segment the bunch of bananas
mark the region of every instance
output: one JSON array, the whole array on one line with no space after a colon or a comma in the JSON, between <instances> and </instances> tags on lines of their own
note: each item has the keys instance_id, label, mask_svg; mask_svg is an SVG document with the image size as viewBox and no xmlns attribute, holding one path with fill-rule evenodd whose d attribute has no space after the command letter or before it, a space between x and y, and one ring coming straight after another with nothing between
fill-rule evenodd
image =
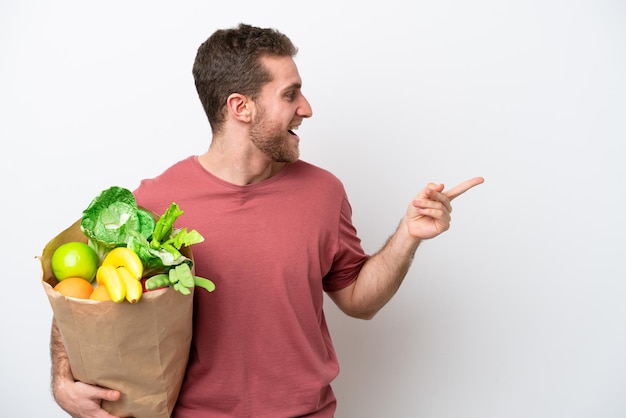
<instances>
[{"instance_id":1,"label":"bunch of bananas","mask_svg":"<svg viewBox=\"0 0 626 418\"><path fill-rule=\"evenodd\" d=\"M125 300L131 303L135 303L139 301L142 295L143 291L141 280L143 273L143 265L137 253L131 249L126 247L116 247L107 254L98 268L96 275L96 279L98 286L104 286L113 302L119 303Z\"/></svg>"}]
</instances>

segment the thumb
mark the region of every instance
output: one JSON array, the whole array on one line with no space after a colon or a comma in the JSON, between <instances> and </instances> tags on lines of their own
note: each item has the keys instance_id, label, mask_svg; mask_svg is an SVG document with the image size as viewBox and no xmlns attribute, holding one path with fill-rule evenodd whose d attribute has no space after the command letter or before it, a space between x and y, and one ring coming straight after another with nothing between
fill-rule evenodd
<instances>
[{"instance_id":1,"label":"thumb","mask_svg":"<svg viewBox=\"0 0 626 418\"><path fill-rule=\"evenodd\" d=\"M121 395L119 391L111 389L101 389L101 391L96 395L100 398L107 401L116 401L120 399Z\"/></svg>"}]
</instances>

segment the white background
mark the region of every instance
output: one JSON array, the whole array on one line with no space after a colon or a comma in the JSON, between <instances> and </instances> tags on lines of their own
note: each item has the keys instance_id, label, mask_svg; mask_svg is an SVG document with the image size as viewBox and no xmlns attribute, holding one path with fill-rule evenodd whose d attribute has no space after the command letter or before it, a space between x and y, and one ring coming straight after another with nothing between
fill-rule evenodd
<instances>
[{"instance_id":1,"label":"white background","mask_svg":"<svg viewBox=\"0 0 626 418\"><path fill-rule=\"evenodd\" d=\"M396 297L372 322L346 318L329 303L326 310L342 367L334 386L339 400L338 417L503 418L622 418L626 416L626 302L624 165L626 130L626 4L617 0L415 1L388 0L372 3L337 1L298 2L262 1L111 1L107 2L3 0L0 4L0 161L3 283L1 297L0 415L10 417L64 417L50 396L48 340L51 310L39 280L39 264L35 258L49 239L76 220L93 197L112 184L131 188L185 156L204 152L211 135L192 83L191 68L197 47L216 29L243 22L274 27L288 34L301 50L296 60L315 116L300 127L302 158L334 171L344 182L354 210L354 220L367 251L376 251L393 230L411 199L430 180L450 186L480 174L487 182L455 200L452 229L420 248L413 267Z\"/></svg>"}]
</instances>

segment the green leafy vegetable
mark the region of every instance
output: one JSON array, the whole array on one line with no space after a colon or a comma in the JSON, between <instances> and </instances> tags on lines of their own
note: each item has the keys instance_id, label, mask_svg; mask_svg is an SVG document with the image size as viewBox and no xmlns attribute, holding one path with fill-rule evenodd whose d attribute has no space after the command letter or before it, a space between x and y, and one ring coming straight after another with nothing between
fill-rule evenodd
<instances>
[{"instance_id":1,"label":"green leafy vegetable","mask_svg":"<svg viewBox=\"0 0 626 418\"><path fill-rule=\"evenodd\" d=\"M170 238L175 220L184 213L183 212L176 203L172 203L165 213L160 217L155 226L153 234L152 233L151 248L158 249L161 245L162 241Z\"/></svg>"},{"instance_id":2,"label":"green leafy vegetable","mask_svg":"<svg viewBox=\"0 0 626 418\"><path fill-rule=\"evenodd\" d=\"M191 269L193 261L182 253L181 249L203 241L203 237L198 231L185 228L178 229L174 227L175 220L184 213L176 203L172 203L165 213L155 221L153 214L138 206L131 191L122 187L114 186L101 192L82 213L81 229L88 238L91 246L96 250L101 262L111 249L122 246L130 248L137 253L143 264L145 277L167 274L169 284L182 294L191 294L190 289L196 286L202 287L209 291L213 291L215 287L210 280L193 275Z\"/></svg>"},{"instance_id":3,"label":"green leafy vegetable","mask_svg":"<svg viewBox=\"0 0 626 418\"><path fill-rule=\"evenodd\" d=\"M127 189L114 186L100 193L83 212L81 223L81 228L83 232L89 239L101 259L112 249L119 246L126 246L131 241L146 241L151 235L155 225L152 215L146 211L138 207L132 193Z\"/></svg>"},{"instance_id":4,"label":"green leafy vegetable","mask_svg":"<svg viewBox=\"0 0 626 418\"><path fill-rule=\"evenodd\" d=\"M183 246L189 247L194 244L204 241L203 236L195 230L188 231L187 228L177 229L173 226L177 218L184 213L176 203L172 203L163 215L157 220L152 234L148 241L148 245L144 242L132 241L130 245L140 256L140 258L145 259L144 268L155 270L165 267L177 266L184 262L192 264L180 251Z\"/></svg>"}]
</instances>

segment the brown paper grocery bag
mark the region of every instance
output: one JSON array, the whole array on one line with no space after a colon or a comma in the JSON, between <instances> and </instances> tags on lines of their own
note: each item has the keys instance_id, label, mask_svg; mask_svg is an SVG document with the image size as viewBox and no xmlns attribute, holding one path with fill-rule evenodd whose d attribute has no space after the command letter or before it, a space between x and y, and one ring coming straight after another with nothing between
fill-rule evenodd
<instances>
[{"instance_id":1,"label":"brown paper grocery bag","mask_svg":"<svg viewBox=\"0 0 626 418\"><path fill-rule=\"evenodd\" d=\"M119 390L122 395L120 400L115 402L103 402L103 408L116 416L142 418L169 418L179 393L187 363L192 332L192 315L193 295L184 295L170 288L144 293L137 304L79 299L62 296L52 288L58 282L52 273L50 261L53 252L62 243L72 241L88 241L80 230L80 219L48 243L41 256L43 286L47 295L67 351L73 375L79 381Z\"/></svg>"}]
</instances>

